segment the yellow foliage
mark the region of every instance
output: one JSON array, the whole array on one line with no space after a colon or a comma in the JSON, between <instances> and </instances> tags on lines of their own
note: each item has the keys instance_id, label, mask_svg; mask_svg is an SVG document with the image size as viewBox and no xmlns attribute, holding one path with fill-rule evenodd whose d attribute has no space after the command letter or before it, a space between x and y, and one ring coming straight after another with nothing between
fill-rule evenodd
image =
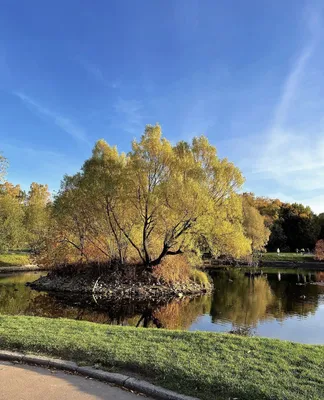
<instances>
[{"instance_id":1,"label":"yellow foliage","mask_svg":"<svg viewBox=\"0 0 324 400\"><path fill-rule=\"evenodd\" d=\"M154 316L161 322L163 327L169 329L188 329L192 324L200 315L205 314L209 314L211 307L211 297L206 295L195 298L191 298L187 297L177 301L175 300L165 306L160 307L157 311L154 312Z\"/></svg>"},{"instance_id":2,"label":"yellow foliage","mask_svg":"<svg viewBox=\"0 0 324 400\"><path fill-rule=\"evenodd\" d=\"M243 222L246 236L251 240L252 250L263 250L269 239L270 235L270 229L266 227L265 223L265 219L255 207L249 202L245 196L243 198L243 212L244 218Z\"/></svg>"},{"instance_id":3,"label":"yellow foliage","mask_svg":"<svg viewBox=\"0 0 324 400\"><path fill-rule=\"evenodd\" d=\"M148 125L140 140L132 142L132 151L126 155L118 152L117 148L109 146L103 139L96 143L92 155L84 164L81 172L71 177L65 176L60 192L55 201L53 215L57 223L56 235L64 246L67 244L82 257L115 259L121 262L138 262L152 269L171 256L185 253L191 261L205 251L210 251L216 255L229 254L235 257L240 257L251 253L251 238L246 236L243 224L242 197L237 193L244 181L240 170L227 160L218 158L216 148L212 146L204 136L193 138L192 143L182 142L173 145L162 136L161 127ZM174 274L174 279L184 267L176 267L181 262L177 258L172 260L174 272L169 272L171 261L165 261L159 272L167 277Z\"/></svg>"},{"instance_id":4,"label":"yellow foliage","mask_svg":"<svg viewBox=\"0 0 324 400\"><path fill-rule=\"evenodd\" d=\"M323 261L324 259L324 240L322 239L323 240L318 240L316 244L315 251L315 258L316 260Z\"/></svg>"},{"instance_id":5,"label":"yellow foliage","mask_svg":"<svg viewBox=\"0 0 324 400\"><path fill-rule=\"evenodd\" d=\"M210 284L208 276L206 273L200 270L192 268L190 272L190 279L196 283L205 287L205 288L209 288L210 286Z\"/></svg>"}]
</instances>

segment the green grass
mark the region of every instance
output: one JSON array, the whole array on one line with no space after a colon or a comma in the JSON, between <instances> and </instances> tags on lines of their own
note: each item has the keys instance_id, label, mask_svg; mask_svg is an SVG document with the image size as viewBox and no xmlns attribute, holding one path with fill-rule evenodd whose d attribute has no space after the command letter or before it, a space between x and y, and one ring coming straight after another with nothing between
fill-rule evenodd
<instances>
[{"instance_id":1,"label":"green grass","mask_svg":"<svg viewBox=\"0 0 324 400\"><path fill-rule=\"evenodd\" d=\"M13 254L7 253L9 254L0 254L0 267L15 266L21 266L31 264L31 262L30 258L27 254L21 253L17 253Z\"/></svg>"},{"instance_id":2,"label":"green grass","mask_svg":"<svg viewBox=\"0 0 324 400\"><path fill-rule=\"evenodd\" d=\"M186 332L101 325L88 322L63 319L53 319L19 316L0 316L0 348L35 353L46 354L113 370L135 371L147 379L164 387L185 394L195 396L203 400L219 399L226 400L236 398L241 400L260 399L311 400L324 398L324 346L305 345L271 339L242 337L234 335L205 332Z\"/></svg>"},{"instance_id":3,"label":"green grass","mask_svg":"<svg viewBox=\"0 0 324 400\"><path fill-rule=\"evenodd\" d=\"M294 253L280 253L279 257L278 254L274 252L272 253L264 253L262 256L261 260L266 261L286 261L299 262L299 261L303 262L307 262L314 261L314 255L310 254L305 254L305 255Z\"/></svg>"}]
</instances>

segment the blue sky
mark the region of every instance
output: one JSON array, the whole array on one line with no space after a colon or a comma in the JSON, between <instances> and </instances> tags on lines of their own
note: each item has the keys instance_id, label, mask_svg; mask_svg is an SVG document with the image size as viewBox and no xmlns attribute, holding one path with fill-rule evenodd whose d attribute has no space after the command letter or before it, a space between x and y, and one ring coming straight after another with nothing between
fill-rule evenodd
<instances>
[{"instance_id":1,"label":"blue sky","mask_svg":"<svg viewBox=\"0 0 324 400\"><path fill-rule=\"evenodd\" d=\"M320 1L287 0L283 1L233 0L176 0L154 1L141 0L95 1L66 0L62 1L5 1L1 2L0 27L0 149L10 161L8 180L21 184L26 189L32 181L49 184L52 190L58 189L63 173L75 173L91 153L91 149L97 139L102 138L128 152L132 138L139 138L146 124L159 122L166 137L172 141L189 140L196 135L205 134L216 147L221 157L227 157L240 167L246 179L245 189L263 195L308 204L317 212L324 212L324 54L322 50L324 37L324 9Z\"/></svg>"}]
</instances>

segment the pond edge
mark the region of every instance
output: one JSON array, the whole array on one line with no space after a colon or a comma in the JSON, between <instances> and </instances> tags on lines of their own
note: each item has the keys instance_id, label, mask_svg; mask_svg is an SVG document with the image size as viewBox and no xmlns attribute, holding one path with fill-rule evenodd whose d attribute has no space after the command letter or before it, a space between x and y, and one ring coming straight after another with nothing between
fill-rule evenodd
<instances>
[{"instance_id":1,"label":"pond edge","mask_svg":"<svg viewBox=\"0 0 324 400\"><path fill-rule=\"evenodd\" d=\"M12 266L0 267L0 273L22 272L37 271L46 271L47 269L39 267L39 266L31 264L32 265L28 265L18 266L20 265L14 266L14 265Z\"/></svg>"}]
</instances>

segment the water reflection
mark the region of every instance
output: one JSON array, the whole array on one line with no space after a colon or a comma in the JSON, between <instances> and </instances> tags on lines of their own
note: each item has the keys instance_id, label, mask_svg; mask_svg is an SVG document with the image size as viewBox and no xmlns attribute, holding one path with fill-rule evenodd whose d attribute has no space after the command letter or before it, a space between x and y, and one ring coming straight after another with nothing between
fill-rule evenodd
<instances>
[{"instance_id":1,"label":"water reflection","mask_svg":"<svg viewBox=\"0 0 324 400\"><path fill-rule=\"evenodd\" d=\"M0 313L9 314L25 314L30 304L33 300L39 296L39 293L35 292L31 290L25 286L26 282L33 281L38 278L42 274L30 272L32 273L14 274L0 274Z\"/></svg>"},{"instance_id":2,"label":"water reflection","mask_svg":"<svg viewBox=\"0 0 324 400\"><path fill-rule=\"evenodd\" d=\"M0 275L0 313L9 314L20 314L51 317L61 317L101 323L172 329L211 330L218 330L260 334L264 336L279 337L291 340L320 343L324 343L324 337L319 333L324 327L324 272L264 270L263 274L230 269L212 272L215 289L212 296L189 297L164 300L157 302L126 302L122 300L113 302L98 298L94 301L92 297L82 298L78 295L67 298L65 295L41 293L32 290L24 283L37 279L40 273L29 273L10 275Z\"/></svg>"},{"instance_id":3,"label":"water reflection","mask_svg":"<svg viewBox=\"0 0 324 400\"><path fill-rule=\"evenodd\" d=\"M234 270L216 273L214 277L215 290L211 313L213 322L226 320L231 322L235 325L255 326L260 322L266 319L268 320L273 318L281 320L293 315L304 316L315 313L318 307L320 300L323 299L324 290L323 286L314 284L323 280L323 272L315 273L298 273L268 272L266 275L253 277L253 276L242 278L242 272Z\"/></svg>"},{"instance_id":4,"label":"water reflection","mask_svg":"<svg viewBox=\"0 0 324 400\"><path fill-rule=\"evenodd\" d=\"M233 271L228 273L220 273L215 276L214 280L215 290L211 309L212 321L214 322L226 320L231 322L235 325L255 326L258 322L266 317L268 310L275 301L275 297L271 289L266 277L262 276L254 277L244 277L240 271Z\"/></svg>"},{"instance_id":5,"label":"water reflection","mask_svg":"<svg viewBox=\"0 0 324 400\"><path fill-rule=\"evenodd\" d=\"M41 274L29 273L22 274L0 275L0 314L23 315L42 316L56 318L66 318L118 325L124 325L152 327L163 327L169 329L188 329L194 320L200 315L210 311L211 296L201 296L194 298L173 299L150 302L133 302L120 300L113 302L98 298L94 301L91 296L82 298L78 294L67 296L59 293L53 294L35 291L26 286L26 283L37 279Z\"/></svg>"},{"instance_id":6,"label":"water reflection","mask_svg":"<svg viewBox=\"0 0 324 400\"><path fill-rule=\"evenodd\" d=\"M162 328L164 327L160 320L154 315L154 311L153 310L149 308L150 309L145 310L142 315L140 319L136 325L136 327L140 327L141 326L145 328L148 328L152 323L152 325L157 327L158 328Z\"/></svg>"}]
</instances>

